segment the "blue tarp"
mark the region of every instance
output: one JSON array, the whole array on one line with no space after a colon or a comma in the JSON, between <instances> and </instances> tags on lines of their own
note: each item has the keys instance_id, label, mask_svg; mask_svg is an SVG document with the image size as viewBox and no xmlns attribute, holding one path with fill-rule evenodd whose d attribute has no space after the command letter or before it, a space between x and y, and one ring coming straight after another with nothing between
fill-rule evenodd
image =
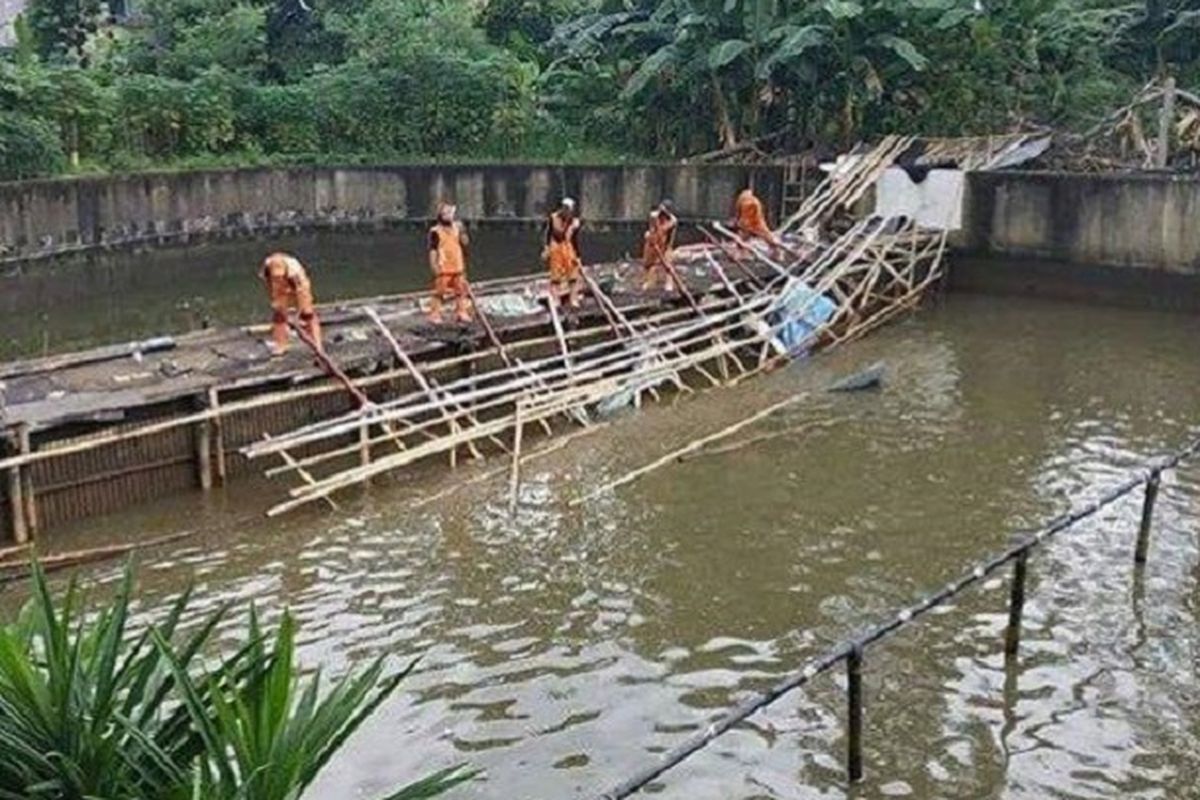
<instances>
[{"instance_id":1,"label":"blue tarp","mask_svg":"<svg viewBox=\"0 0 1200 800\"><path fill-rule=\"evenodd\" d=\"M796 281L792 287L780 298L778 310L770 315L770 322L773 328L777 328L777 338L792 356L809 351L811 344L811 335L833 316L838 306L831 300L800 281Z\"/></svg>"}]
</instances>

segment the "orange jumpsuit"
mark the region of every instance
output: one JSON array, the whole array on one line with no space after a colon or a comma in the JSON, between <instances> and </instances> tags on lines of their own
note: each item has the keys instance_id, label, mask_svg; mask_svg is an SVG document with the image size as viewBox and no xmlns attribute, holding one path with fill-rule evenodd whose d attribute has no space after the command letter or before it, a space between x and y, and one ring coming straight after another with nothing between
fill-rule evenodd
<instances>
[{"instance_id":1,"label":"orange jumpsuit","mask_svg":"<svg viewBox=\"0 0 1200 800\"><path fill-rule=\"evenodd\" d=\"M323 347L320 320L316 313L311 282L303 265L293 256L279 252L269 255L263 262L262 275L267 287L273 313L273 338L277 352L285 352L288 346L288 317L291 309L296 309L303 329L318 347Z\"/></svg>"},{"instance_id":2,"label":"orange jumpsuit","mask_svg":"<svg viewBox=\"0 0 1200 800\"><path fill-rule=\"evenodd\" d=\"M644 235L643 256L643 264L645 271L644 289L649 289L656 285L660 278L664 278L664 283L669 289L673 284L669 272L664 265L671 263L674 240L678 220L668 212L659 209L651 212L648 228Z\"/></svg>"},{"instance_id":3,"label":"orange jumpsuit","mask_svg":"<svg viewBox=\"0 0 1200 800\"><path fill-rule=\"evenodd\" d=\"M778 241L768 225L762 203L755 195L751 189L745 189L738 194L735 203L736 225L739 233L744 237L757 237L773 245L777 245Z\"/></svg>"},{"instance_id":4,"label":"orange jumpsuit","mask_svg":"<svg viewBox=\"0 0 1200 800\"><path fill-rule=\"evenodd\" d=\"M460 224L456 221L448 224L438 222L430 230L429 239L431 251L435 252L436 264L436 273L434 279L431 315L436 321L441 319L442 306L444 299L454 298L456 315L460 321L470 321L466 280L465 235Z\"/></svg>"},{"instance_id":5,"label":"orange jumpsuit","mask_svg":"<svg viewBox=\"0 0 1200 800\"><path fill-rule=\"evenodd\" d=\"M558 210L549 215L545 247L545 256L551 279L554 283L573 282L580 279L581 260L578 250L578 228L571 230L571 225L578 221L574 217L569 220Z\"/></svg>"}]
</instances>

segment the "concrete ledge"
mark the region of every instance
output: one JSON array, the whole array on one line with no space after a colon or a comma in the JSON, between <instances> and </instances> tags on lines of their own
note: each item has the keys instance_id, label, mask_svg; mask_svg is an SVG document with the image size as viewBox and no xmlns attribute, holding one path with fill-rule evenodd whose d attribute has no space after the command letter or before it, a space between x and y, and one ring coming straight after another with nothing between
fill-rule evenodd
<instances>
[{"instance_id":1,"label":"concrete ledge","mask_svg":"<svg viewBox=\"0 0 1200 800\"><path fill-rule=\"evenodd\" d=\"M719 218L729 215L735 191L752 182L773 213L781 207L782 168L711 165L569 166L537 165L404 166L220 170L176 173L152 173L0 183L0 263L24 262L101 249L159 245L246 235L263 235L314 228L376 228L427 221L442 198L455 200L463 218L495 224L540 221L560 196L574 195L586 220L599 225L640 222L658 200L670 196L684 217Z\"/></svg>"},{"instance_id":2,"label":"concrete ledge","mask_svg":"<svg viewBox=\"0 0 1200 800\"><path fill-rule=\"evenodd\" d=\"M1069 264L1166 271L1200 277L1200 177L1158 173L1097 175L1020 172L971 173L965 198L962 248L973 256L1018 257Z\"/></svg>"}]
</instances>

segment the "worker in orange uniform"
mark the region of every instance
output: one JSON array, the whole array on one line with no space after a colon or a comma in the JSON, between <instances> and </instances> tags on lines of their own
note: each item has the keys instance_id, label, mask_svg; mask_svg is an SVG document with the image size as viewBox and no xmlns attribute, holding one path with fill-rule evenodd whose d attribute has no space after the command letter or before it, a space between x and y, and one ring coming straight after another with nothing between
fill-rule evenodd
<instances>
[{"instance_id":1,"label":"worker in orange uniform","mask_svg":"<svg viewBox=\"0 0 1200 800\"><path fill-rule=\"evenodd\" d=\"M735 227L738 233L744 238L754 237L762 240L776 247L780 244L767 222L763 204L750 188L746 188L736 196L735 205Z\"/></svg>"},{"instance_id":2,"label":"worker in orange uniform","mask_svg":"<svg viewBox=\"0 0 1200 800\"><path fill-rule=\"evenodd\" d=\"M277 252L265 257L260 274L267 288L273 312L273 333L274 355L282 355L287 351L289 339L288 323L289 313L293 308L297 311L301 326L318 348L324 348L320 321L316 312L311 282L306 270L299 260L289 254Z\"/></svg>"},{"instance_id":3,"label":"worker in orange uniform","mask_svg":"<svg viewBox=\"0 0 1200 800\"><path fill-rule=\"evenodd\" d=\"M456 218L456 206L442 202L438 207L437 219L429 232L429 262L434 278L430 320L435 323L441 323L443 301L454 298L456 319L461 322L469 322L471 318L466 280L466 248L469 243L469 238L461 223Z\"/></svg>"},{"instance_id":4,"label":"worker in orange uniform","mask_svg":"<svg viewBox=\"0 0 1200 800\"><path fill-rule=\"evenodd\" d=\"M650 213L647 231L644 233L643 255L644 277L642 287L643 291L649 291L657 287L660 283L670 292L676 291L670 268L678 222L671 200L664 200Z\"/></svg>"},{"instance_id":5,"label":"worker in orange uniform","mask_svg":"<svg viewBox=\"0 0 1200 800\"><path fill-rule=\"evenodd\" d=\"M573 199L567 197L562 200L558 209L548 216L542 257L547 264L554 293L561 304L565 296L573 309L580 306L582 264L579 249L579 231L582 223L576 213L576 205Z\"/></svg>"}]
</instances>

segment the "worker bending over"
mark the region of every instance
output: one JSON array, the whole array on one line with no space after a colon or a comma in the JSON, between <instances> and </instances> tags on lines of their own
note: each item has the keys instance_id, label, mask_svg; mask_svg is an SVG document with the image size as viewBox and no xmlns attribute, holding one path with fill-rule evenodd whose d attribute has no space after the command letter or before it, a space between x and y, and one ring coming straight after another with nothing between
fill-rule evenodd
<instances>
[{"instance_id":1,"label":"worker bending over","mask_svg":"<svg viewBox=\"0 0 1200 800\"><path fill-rule=\"evenodd\" d=\"M750 188L746 188L736 196L735 205L735 227L738 233L744 238L758 238L774 246L779 246L779 242L767 222L763 204Z\"/></svg>"},{"instance_id":2,"label":"worker bending over","mask_svg":"<svg viewBox=\"0 0 1200 800\"><path fill-rule=\"evenodd\" d=\"M274 355L281 356L287 351L289 340L288 322L289 312L294 308L297 312L301 326L318 349L323 349L323 344L320 320L316 313L311 282L305 269L298 259L286 253L276 252L266 257L262 265L260 276L266 285L273 313L273 333Z\"/></svg>"},{"instance_id":3,"label":"worker bending over","mask_svg":"<svg viewBox=\"0 0 1200 800\"><path fill-rule=\"evenodd\" d=\"M674 243L678 222L673 210L673 203L669 200L664 200L650 213L647 231L644 235L643 252L644 277L642 287L643 291L649 291L661 284L669 291L676 291L671 269Z\"/></svg>"},{"instance_id":4,"label":"worker bending over","mask_svg":"<svg viewBox=\"0 0 1200 800\"><path fill-rule=\"evenodd\" d=\"M542 256L548 267L553 293L561 305L565 296L572 308L578 308L580 304L582 263L579 248L579 231L582 223L576 214L576 202L568 197L562 200L559 208L549 215L546 227L544 247Z\"/></svg>"},{"instance_id":5,"label":"worker bending over","mask_svg":"<svg viewBox=\"0 0 1200 800\"><path fill-rule=\"evenodd\" d=\"M456 319L461 322L469 322L471 318L466 280L466 248L469 243L468 235L460 222L456 220L456 206L442 202L438 207L437 220L429 232L429 263L434 277L430 319L433 323L442 323L442 308L444 300L454 298Z\"/></svg>"}]
</instances>

